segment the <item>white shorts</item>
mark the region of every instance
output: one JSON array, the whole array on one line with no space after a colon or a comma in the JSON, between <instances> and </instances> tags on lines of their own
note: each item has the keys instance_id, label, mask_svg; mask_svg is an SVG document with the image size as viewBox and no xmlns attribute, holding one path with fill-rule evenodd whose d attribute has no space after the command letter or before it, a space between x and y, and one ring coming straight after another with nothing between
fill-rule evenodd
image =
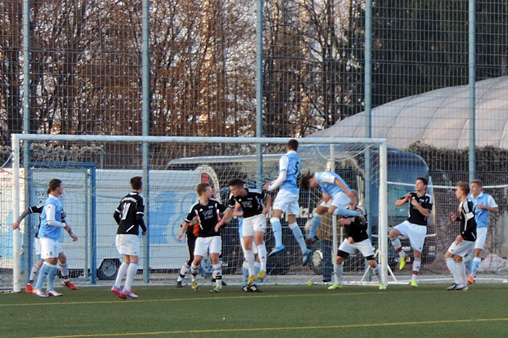
<instances>
[{"instance_id":1,"label":"white shorts","mask_svg":"<svg viewBox=\"0 0 508 338\"><path fill-rule=\"evenodd\" d=\"M63 252L62 248L59 241L47 238L40 238L41 252L41 259L57 258L60 253Z\"/></svg>"},{"instance_id":2,"label":"white shorts","mask_svg":"<svg viewBox=\"0 0 508 338\"><path fill-rule=\"evenodd\" d=\"M427 227L422 225L413 224L406 220L402 223L393 228L397 230L403 235L409 238L411 247L416 250L422 253L425 240L425 237L427 233Z\"/></svg>"},{"instance_id":3,"label":"white shorts","mask_svg":"<svg viewBox=\"0 0 508 338\"><path fill-rule=\"evenodd\" d=\"M273 210L279 210L290 215L299 215L299 207L298 200L299 196L286 190L279 190L272 207Z\"/></svg>"},{"instance_id":4,"label":"white shorts","mask_svg":"<svg viewBox=\"0 0 508 338\"><path fill-rule=\"evenodd\" d=\"M477 227L477 238L475 242L475 249L478 249L483 250L485 244L487 233L488 228L486 227Z\"/></svg>"},{"instance_id":5,"label":"white shorts","mask_svg":"<svg viewBox=\"0 0 508 338\"><path fill-rule=\"evenodd\" d=\"M252 245L252 250L255 256L258 252L257 247L257 245L255 241L254 239ZM242 252L246 253L245 252L245 246L243 236L240 240L241 242Z\"/></svg>"},{"instance_id":6,"label":"white shorts","mask_svg":"<svg viewBox=\"0 0 508 338\"><path fill-rule=\"evenodd\" d=\"M242 235L243 237L247 237L254 236L254 233L257 231L265 233L266 229L266 217L263 213L258 215L252 216L253 217L244 218L243 222Z\"/></svg>"},{"instance_id":7,"label":"white shorts","mask_svg":"<svg viewBox=\"0 0 508 338\"><path fill-rule=\"evenodd\" d=\"M448 250L451 254L456 255L462 257L464 257L468 255L472 256L474 250L475 244L475 242L463 240L463 241L458 244L456 243L458 242L454 241Z\"/></svg>"},{"instance_id":8,"label":"white shorts","mask_svg":"<svg viewBox=\"0 0 508 338\"><path fill-rule=\"evenodd\" d=\"M339 192L334 196L332 200L331 205L336 207L339 208L346 208L349 204L351 201L351 199L343 192Z\"/></svg>"},{"instance_id":9,"label":"white shorts","mask_svg":"<svg viewBox=\"0 0 508 338\"><path fill-rule=\"evenodd\" d=\"M221 252L222 241L220 236L214 236L210 237L197 237L195 245L194 256L199 256L206 257L208 253L213 254L211 253L216 253L220 254Z\"/></svg>"},{"instance_id":10,"label":"white shorts","mask_svg":"<svg viewBox=\"0 0 508 338\"><path fill-rule=\"evenodd\" d=\"M370 239L367 239L360 242L356 242L352 244L347 240L347 237L341 244L339 248L339 250L346 252L350 254L354 253L355 249L359 250L362 254L364 257L373 256L374 256L374 251Z\"/></svg>"},{"instance_id":11,"label":"white shorts","mask_svg":"<svg viewBox=\"0 0 508 338\"><path fill-rule=\"evenodd\" d=\"M36 254L37 256L41 255L42 250L41 245L40 239L37 236L35 239L35 248Z\"/></svg>"},{"instance_id":12,"label":"white shorts","mask_svg":"<svg viewBox=\"0 0 508 338\"><path fill-rule=\"evenodd\" d=\"M118 251L121 255L138 256L139 258L140 252L140 239L138 235L118 234L116 236L116 246Z\"/></svg>"}]
</instances>

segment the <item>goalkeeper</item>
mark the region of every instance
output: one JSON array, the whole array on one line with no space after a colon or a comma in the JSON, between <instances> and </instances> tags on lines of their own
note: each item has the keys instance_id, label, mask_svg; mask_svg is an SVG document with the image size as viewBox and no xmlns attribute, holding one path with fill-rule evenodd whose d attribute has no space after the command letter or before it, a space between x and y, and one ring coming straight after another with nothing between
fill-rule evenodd
<instances>
[{"instance_id":1,"label":"goalkeeper","mask_svg":"<svg viewBox=\"0 0 508 338\"><path fill-rule=\"evenodd\" d=\"M368 236L367 228L367 224L365 221L366 212L364 208L358 205L358 194L355 190L351 190L351 201L348 206L348 209L357 211L361 216L340 218L339 222L344 226L346 237L338 249L336 261L334 265L334 284L329 287L328 290L343 289L343 263L345 259L357 249L362 253L377 276L379 280L379 290L386 290L386 285L382 279L380 268L374 256L374 251L370 240Z\"/></svg>"}]
</instances>

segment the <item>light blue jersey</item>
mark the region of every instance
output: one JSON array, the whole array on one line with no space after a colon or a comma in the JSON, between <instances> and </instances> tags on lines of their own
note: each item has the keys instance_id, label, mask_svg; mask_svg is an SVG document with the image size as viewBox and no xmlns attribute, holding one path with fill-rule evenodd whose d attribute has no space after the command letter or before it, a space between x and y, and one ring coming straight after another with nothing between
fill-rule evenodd
<instances>
[{"instance_id":1,"label":"light blue jersey","mask_svg":"<svg viewBox=\"0 0 508 338\"><path fill-rule=\"evenodd\" d=\"M325 172L316 172L315 175L321 191L326 193L333 197L339 193L343 191L338 185L334 183L335 179L343 182L345 186L349 188L346 182L337 174L332 172L327 171Z\"/></svg>"},{"instance_id":2,"label":"light blue jersey","mask_svg":"<svg viewBox=\"0 0 508 338\"><path fill-rule=\"evenodd\" d=\"M491 195L481 192L476 198L471 194L469 194L468 199L474 203L475 209L475 216L477 227L488 227L488 210L484 209L478 209L476 206L479 204L486 206L497 208L498 206L494 199Z\"/></svg>"},{"instance_id":3,"label":"light blue jersey","mask_svg":"<svg viewBox=\"0 0 508 338\"><path fill-rule=\"evenodd\" d=\"M47 238L57 240L60 238L61 232L62 227L48 225L48 209L51 213L55 212L52 215L54 221L62 222L62 215L63 209L62 204L59 198L50 195L45 202L41 215L41 219L40 220L41 224L39 232L39 238Z\"/></svg>"},{"instance_id":4,"label":"light blue jersey","mask_svg":"<svg viewBox=\"0 0 508 338\"><path fill-rule=\"evenodd\" d=\"M299 194L299 189L297 181L299 175L301 171L301 161L296 151L290 151L281 157L280 164L280 171L286 170L286 179L281 185L280 189L288 191L295 194Z\"/></svg>"}]
</instances>

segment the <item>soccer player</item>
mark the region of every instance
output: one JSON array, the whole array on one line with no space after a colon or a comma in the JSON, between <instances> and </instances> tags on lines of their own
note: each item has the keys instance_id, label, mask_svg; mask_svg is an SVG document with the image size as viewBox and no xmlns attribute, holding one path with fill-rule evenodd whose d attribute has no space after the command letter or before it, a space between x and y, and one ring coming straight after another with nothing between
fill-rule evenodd
<instances>
[{"instance_id":1,"label":"soccer player","mask_svg":"<svg viewBox=\"0 0 508 338\"><path fill-rule=\"evenodd\" d=\"M352 216L350 217L361 216L357 211L347 209L352 195L351 190L342 178L342 177L335 173L327 171L325 172L308 173L302 177L302 186L307 189L315 189L319 188L322 192L331 196L332 200L329 204L321 205L315 208L308 235L307 236L307 243L311 244L316 241L316 232L322 220L322 216L327 212L331 215Z\"/></svg>"},{"instance_id":2,"label":"soccer player","mask_svg":"<svg viewBox=\"0 0 508 338\"><path fill-rule=\"evenodd\" d=\"M231 191L231 195L228 204L228 209L219 225L230 221L237 206L241 207L243 214L243 232L244 256L248 266L249 274L247 285L251 285L256 279L263 279L266 275L266 248L264 240L264 236L266 229L266 217L271 205L271 196L267 195L265 191L261 191L254 189L249 189L245 187L245 182L240 179L233 179L228 182ZM255 262L253 248L254 239L257 247L260 264L260 270L258 274L255 273ZM265 201L265 206L262 201Z\"/></svg>"},{"instance_id":3,"label":"soccer player","mask_svg":"<svg viewBox=\"0 0 508 338\"><path fill-rule=\"evenodd\" d=\"M457 290L468 290L467 283L466 270L463 258L468 255L472 254L475 247L476 235L476 227L477 227L474 210L474 203L467 198L470 190L468 183L463 182L458 182L456 186L456 196L460 203L457 214L451 213L450 217L451 221L460 221L460 230L458 235L444 256L447 266L452 274L454 279L454 283L446 289L452 291Z\"/></svg>"},{"instance_id":4,"label":"soccer player","mask_svg":"<svg viewBox=\"0 0 508 338\"><path fill-rule=\"evenodd\" d=\"M280 158L279 163L279 176L275 181L265 184L264 189L270 192L280 187L279 191L274 201L273 208L273 212L270 221L275 239L275 247L268 256L272 256L283 251L285 247L282 242L282 228L280 219L283 213L287 213L288 225L300 247L303 257L303 265L307 264L312 251L307 248L303 235L296 221L296 216L299 215L299 206L298 202L299 194L299 188L297 182L301 169L301 161L297 153L298 145L298 141L294 139L290 139L286 146L287 153Z\"/></svg>"},{"instance_id":5,"label":"soccer player","mask_svg":"<svg viewBox=\"0 0 508 338\"><path fill-rule=\"evenodd\" d=\"M40 297L57 296L62 296L62 294L54 290L54 284L57 268L58 256L63 251L59 241L62 227L70 234L72 234L72 230L69 225L63 222L63 207L60 198L64 190L62 181L58 179L53 179L49 182L48 197L44 204L41 216L39 234L38 232L41 246L41 258L45 260L41 267L34 291L33 292ZM47 290L45 293L42 289L44 282L47 278ZM74 234L73 240L77 240Z\"/></svg>"},{"instance_id":6,"label":"soccer player","mask_svg":"<svg viewBox=\"0 0 508 338\"><path fill-rule=\"evenodd\" d=\"M328 290L343 289L343 263L346 258L355 251L355 249L359 250L367 260L370 266L378 277L380 290L385 290L386 286L382 279L380 268L376 261L373 248L370 240L368 236L366 218L366 212L363 207L358 205L359 198L358 194L355 190L351 190L351 201L348 206L348 210L355 210L363 216L342 218L338 221L344 226L346 237L338 249L336 261L334 265L334 284L329 287Z\"/></svg>"},{"instance_id":7,"label":"soccer player","mask_svg":"<svg viewBox=\"0 0 508 338\"><path fill-rule=\"evenodd\" d=\"M32 267L28 283L25 290L26 293L33 293L33 284L34 284L41 267L44 262L44 259L40 258L41 253L41 246L38 234L41 226L41 219L39 215L39 222L35 236L35 244L36 254L39 258L39 259ZM68 287L72 290L78 290L78 289L69 278L67 260L66 256L63 251L58 254L58 267L61 273L62 282L62 286ZM24 211L12 225L13 230L18 229L20 224L27 215L35 213L41 214L43 210L43 205L36 205L30 207ZM74 241L78 240L77 236L70 230L69 235ZM62 222L67 224L65 219L66 215L64 211L62 211Z\"/></svg>"},{"instance_id":8,"label":"soccer player","mask_svg":"<svg viewBox=\"0 0 508 338\"><path fill-rule=\"evenodd\" d=\"M193 217L198 216L199 226L198 237L196 241L194 253L194 259L191 265L192 287L193 290L198 290L197 280L197 276L202 258L209 252L212 264L213 272L212 276L215 280L217 286L209 292L218 293L222 291L222 268L220 262L220 258L222 243L221 237L219 231L224 224L219 224L219 213L225 211L226 207L216 200L212 199L213 191L209 183L199 183L196 189L199 196L199 201L192 206L182 225L182 229L178 239L181 241L188 227L191 224Z\"/></svg>"},{"instance_id":9,"label":"soccer player","mask_svg":"<svg viewBox=\"0 0 508 338\"><path fill-rule=\"evenodd\" d=\"M118 227L116 239L116 245L118 252L122 255L124 259L118 270L117 276L114 284L110 291L123 299L130 298L135 299L140 298L131 289L134 278L137 272L140 252L140 246L139 227L141 227L143 237L147 232L147 228L144 222L144 199L141 194L143 186L142 177L137 176L130 178L130 182L132 190L129 194L122 198L118 206L113 215ZM125 277L125 284L123 290L121 290L121 283Z\"/></svg>"},{"instance_id":10,"label":"soccer player","mask_svg":"<svg viewBox=\"0 0 508 338\"><path fill-rule=\"evenodd\" d=\"M398 208L406 203L409 203L409 216L407 220L393 228L389 234L389 238L393 247L399 255L399 270L403 269L406 263L407 256L402 248L400 240L398 237L402 235L408 237L410 244L414 251L413 272L410 284L413 288L418 286L417 279L421 264L421 256L427 231L427 220L431 213L433 203L433 199L426 191L428 183L427 179L423 177L417 177L415 184L415 188L416 192L411 192L397 200L395 204Z\"/></svg>"},{"instance_id":11,"label":"soccer player","mask_svg":"<svg viewBox=\"0 0 508 338\"><path fill-rule=\"evenodd\" d=\"M467 262L470 273L468 276L468 284L473 284L481 261L480 255L484 247L487 233L488 221L488 212L498 213L499 211L498 205L492 196L483 192L483 184L481 180L476 179L471 181L470 188L471 192L467 198L475 204L475 217L477 225L477 238L475 244L474 255L474 259L469 259Z\"/></svg>"}]
</instances>

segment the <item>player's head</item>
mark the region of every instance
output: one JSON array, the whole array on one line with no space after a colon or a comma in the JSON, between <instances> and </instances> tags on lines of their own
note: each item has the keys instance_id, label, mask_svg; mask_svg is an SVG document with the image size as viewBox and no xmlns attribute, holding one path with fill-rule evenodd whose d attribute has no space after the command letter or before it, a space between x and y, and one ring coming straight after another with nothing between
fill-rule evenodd
<instances>
[{"instance_id":1,"label":"player's head","mask_svg":"<svg viewBox=\"0 0 508 338\"><path fill-rule=\"evenodd\" d=\"M421 192L426 191L428 184L428 180L424 177L419 177L416 179L415 186L415 190L419 192Z\"/></svg>"},{"instance_id":2,"label":"player's head","mask_svg":"<svg viewBox=\"0 0 508 338\"><path fill-rule=\"evenodd\" d=\"M302 176L301 183L302 187L306 189L313 189L318 187L318 183L314 173L309 172L306 174Z\"/></svg>"},{"instance_id":3,"label":"player's head","mask_svg":"<svg viewBox=\"0 0 508 338\"><path fill-rule=\"evenodd\" d=\"M201 183L197 185L196 190L199 197L203 196L208 198L212 198L211 197L213 193L211 186L209 183Z\"/></svg>"},{"instance_id":4,"label":"player's head","mask_svg":"<svg viewBox=\"0 0 508 338\"><path fill-rule=\"evenodd\" d=\"M477 179L475 179L471 181L470 187L471 193L475 196L479 195L481 192L483 188L483 184L481 180Z\"/></svg>"},{"instance_id":5,"label":"player's head","mask_svg":"<svg viewBox=\"0 0 508 338\"><path fill-rule=\"evenodd\" d=\"M142 177L140 176L135 176L130 179L130 183L133 190L136 191L141 191L142 189Z\"/></svg>"},{"instance_id":6,"label":"player's head","mask_svg":"<svg viewBox=\"0 0 508 338\"><path fill-rule=\"evenodd\" d=\"M59 179L53 179L49 182L47 194L52 194L58 196L62 194L63 192L63 185L61 180Z\"/></svg>"},{"instance_id":7,"label":"player's head","mask_svg":"<svg viewBox=\"0 0 508 338\"><path fill-rule=\"evenodd\" d=\"M353 189L351 189L351 203L349 204L352 204L356 206L357 204L358 206L359 200L359 196L358 191L357 191Z\"/></svg>"},{"instance_id":8,"label":"player's head","mask_svg":"<svg viewBox=\"0 0 508 338\"><path fill-rule=\"evenodd\" d=\"M469 185L466 182L460 181L456 184L456 196L459 200L460 199L465 196L466 198L470 191Z\"/></svg>"},{"instance_id":9,"label":"player's head","mask_svg":"<svg viewBox=\"0 0 508 338\"><path fill-rule=\"evenodd\" d=\"M231 194L235 197L242 196L244 195L246 191L244 187L245 186L245 182L241 179L235 178L237 179L231 179L228 183L229 188L230 186Z\"/></svg>"},{"instance_id":10,"label":"player's head","mask_svg":"<svg viewBox=\"0 0 508 338\"><path fill-rule=\"evenodd\" d=\"M292 150L297 151L299 143L298 142L296 139L293 139L289 140L287 144L287 148L288 150Z\"/></svg>"}]
</instances>

